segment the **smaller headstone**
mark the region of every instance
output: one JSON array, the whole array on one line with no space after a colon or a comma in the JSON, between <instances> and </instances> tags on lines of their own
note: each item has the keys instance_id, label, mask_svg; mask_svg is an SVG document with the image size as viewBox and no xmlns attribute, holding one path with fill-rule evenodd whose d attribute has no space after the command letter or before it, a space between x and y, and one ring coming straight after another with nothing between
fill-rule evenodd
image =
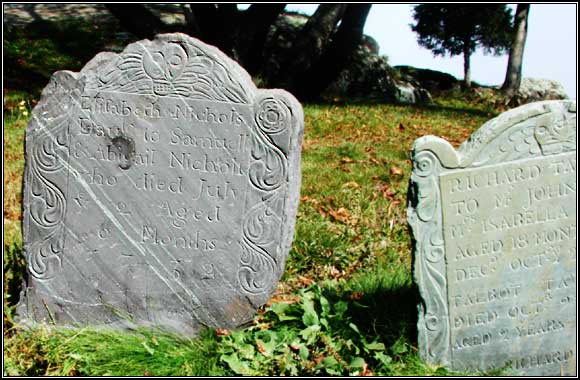
<instances>
[{"instance_id":1,"label":"smaller headstone","mask_svg":"<svg viewBox=\"0 0 580 380\"><path fill-rule=\"evenodd\" d=\"M414 237L414 274L422 299L419 309L418 332L420 354L425 361L458 370L487 371L493 369L504 369L511 375L576 375L577 273L576 112L576 101L544 101L530 104L511 110L487 122L456 150L444 140L433 136L422 137L415 142L412 153L413 167L409 192L408 218Z\"/></svg>"},{"instance_id":2,"label":"smaller headstone","mask_svg":"<svg viewBox=\"0 0 580 380\"><path fill-rule=\"evenodd\" d=\"M245 70L219 50L185 34L160 34L153 41L145 40L128 45L121 54L100 53L79 72L57 71L43 92L26 131L23 232L28 275L17 310L22 323L47 322L62 325L118 327L153 326L187 335L194 335L201 327L234 328L251 321L257 308L271 297L281 276L292 241L300 187L300 152L303 130L302 107L292 95L282 90L258 90Z\"/></svg>"}]
</instances>

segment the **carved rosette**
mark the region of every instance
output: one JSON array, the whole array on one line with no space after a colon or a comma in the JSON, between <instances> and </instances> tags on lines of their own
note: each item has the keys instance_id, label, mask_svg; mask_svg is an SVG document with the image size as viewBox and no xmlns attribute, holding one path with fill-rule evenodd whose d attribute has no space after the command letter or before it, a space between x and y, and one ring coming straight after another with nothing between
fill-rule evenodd
<instances>
[{"instance_id":1,"label":"carved rosette","mask_svg":"<svg viewBox=\"0 0 580 380\"><path fill-rule=\"evenodd\" d=\"M411 155L413 162L413 169L409 184L407 212L408 222L413 232L414 254L414 277L419 289L422 300L419 305L418 336L420 354L424 361L434 364L449 365L451 358L451 351L448 294L446 277L447 271L443 235L443 220L441 192L439 185L439 177L447 171L460 168L477 167L541 156L564 153L576 150L576 103L572 101L545 101L529 104L506 112L484 124L456 151L446 140L433 136L424 136L415 141Z\"/></svg>"},{"instance_id":2,"label":"carved rosette","mask_svg":"<svg viewBox=\"0 0 580 380\"><path fill-rule=\"evenodd\" d=\"M241 288L250 295L255 296L259 299L256 303L262 303L275 285L283 263L279 261L281 246L282 226L287 216L284 213L288 190L288 161L287 154L274 141L275 135L282 135L290 130L292 123L292 114L290 108L282 99L275 96L265 96L257 100L254 108L254 121L251 129L252 133L251 153L249 167L249 178L250 186L259 191L262 199L250 207L244 218L243 224L242 253L238 275Z\"/></svg>"}]
</instances>

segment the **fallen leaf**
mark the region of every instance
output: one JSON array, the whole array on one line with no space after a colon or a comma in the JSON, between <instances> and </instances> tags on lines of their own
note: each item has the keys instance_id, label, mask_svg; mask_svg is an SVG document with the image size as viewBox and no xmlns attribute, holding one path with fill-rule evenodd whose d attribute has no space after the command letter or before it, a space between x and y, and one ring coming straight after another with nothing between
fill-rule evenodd
<instances>
[{"instance_id":1,"label":"fallen leaf","mask_svg":"<svg viewBox=\"0 0 580 380\"><path fill-rule=\"evenodd\" d=\"M343 188L360 188L360 186L357 182L353 181L351 181L342 185Z\"/></svg>"},{"instance_id":2,"label":"fallen leaf","mask_svg":"<svg viewBox=\"0 0 580 380\"><path fill-rule=\"evenodd\" d=\"M300 275L299 274L298 278L301 282L303 285L308 286L315 282L314 281L314 280L310 278Z\"/></svg>"},{"instance_id":3,"label":"fallen leaf","mask_svg":"<svg viewBox=\"0 0 580 380\"><path fill-rule=\"evenodd\" d=\"M342 207L337 210L331 210L328 212L332 217L334 220L345 223L348 222L350 215L349 211Z\"/></svg>"},{"instance_id":4,"label":"fallen leaf","mask_svg":"<svg viewBox=\"0 0 580 380\"><path fill-rule=\"evenodd\" d=\"M265 305L265 306L269 307L270 306L274 303L282 303L291 304L296 303L300 301L300 299L298 296L288 295L276 294L268 300Z\"/></svg>"},{"instance_id":5,"label":"fallen leaf","mask_svg":"<svg viewBox=\"0 0 580 380\"><path fill-rule=\"evenodd\" d=\"M317 199L309 197L310 196L304 196L300 197L300 199L303 203L304 202L310 203L316 205L320 202Z\"/></svg>"},{"instance_id":6,"label":"fallen leaf","mask_svg":"<svg viewBox=\"0 0 580 380\"><path fill-rule=\"evenodd\" d=\"M343 270L338 270L335 266L327 265L324 267L327 277L335 279L339 279L344 277L347 273Z\"/></svg>"},{"instance_id":7,"label":"fallen leaf","mask_svg":"<svg viewBox=\"0 0 580 380\"><path fill-rule=\"evenodd\" d=\"M257 348L258 352L262 353L260 354L265 354L266 350L263 345L263 344L259 339L257 342Z\"/></svg>"},{"instance_id":8,"label":"fallen leaf","mask_svg":"<svg viewBox=\"0 0 580 380\"><path fill-rule=\"evenodd\" d=\"M392 199L393 197L396 193L396 191L393 191L391 187L387 184L383 185L379 185L378 188L379 192L382 194L385 199Z\"/></svg>"},{"instance_id":9,"label":"fallen leaf","mask_svg":"<svg viewBox=\"0 0 580 380\"><path fill-rule=\"evenodd\" d=\"M326 357L322 354L314 358L314 360L313 360L316 365L320 364L323 360Z\"/></svg>"},{"instance_id":10,"label":"fallen leaf","mask_svg":"<svg viewBox=\"0 0 580 380\"><path fill-rule=\"evenodd\" d=\"M340 162L343 164L353 163L356 162L356 161L352 159L347 157L342 157L344 158L341 158Z\"/></svg>"},{"instance_id":11,"label":"fallen leaf","mask_svg":"<svg viewBox=\"0 0 580 380\"><path fill-rule=\"evenodd\" d=\"M349 297L350 300L360 300L362 297L362 293L360 292L353 292Z\"/></svg>"},{"instance_id":12,"label":"fallen leaf","mask_svg":"<svg viewBox=\"0 0 580 380\"><path fill-rule=\"evenodd\" d=\"M360 376L374 376L372 371L368 368L368 364L366 362L363 367L363 370Z\"/></svg>"},{"instance_id":13,"label":"fallen leaf","mask_svg":"<svg viewBox=\"0 0 580 380\"><path fill-rule=\"evenodd\" d=\"M400 168L396 166L392 166L390 170L390 173L393 175L401 175L403 174L403 170Z\"/></svg>"},{"instance_id":14,"label":"fallen leaf","mask_svg":"<svg viewBox=\"0 0 580 380\"><path fill-rule=\"evenodd\" d=\"M225 329L221 329L219 328L215 330L217 336L229 336L230 334L229 330Z\"/></svg>"}]
</instances>

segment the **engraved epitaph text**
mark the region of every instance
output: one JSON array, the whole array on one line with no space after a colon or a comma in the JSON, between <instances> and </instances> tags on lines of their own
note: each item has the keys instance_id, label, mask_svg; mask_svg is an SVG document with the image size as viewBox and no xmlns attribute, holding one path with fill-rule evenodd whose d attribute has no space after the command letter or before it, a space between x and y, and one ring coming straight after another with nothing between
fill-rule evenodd
<instances>
[{"instance_id":1,"label":"engraved epitaph text","mask_svg":"<svg viewBox=\"0 0 580 380\"><path fill-rule=\"evenodd\" d=\"M121 54L100 53L80 73L58 72L51 79L27 129L27 147L24 206L24 240L29 277L17 310L22 322L51 321L60 324L125 326L134 323L150 325L194 335L202 325L231 328L251 320L255 310L272 295L281 274L292 239L300 182L299 165L303 118L300 104L289 94L280 90L257 90L246 72L218 50L182 34L168 34L129 45Z\"/></svg>"},{"instance_id":2,"label":"engraved epitaph text","mask_svg":"<svg viewBox=\"0 0 580 380\"><path fill-rule=\"evenodd\" d=\"M571 375L576 373L576 240L576 111L574 101L535 103L509 111L481 127L457 152L441 139L427 137L417 140L413 151L414 165L409 204L409 218L416 241L415 275L423 299L419 319L419 340L422 357L429 362L444 364L456 370L486 370L503 367L515 375Z\"/></svg>"}]
</instances>

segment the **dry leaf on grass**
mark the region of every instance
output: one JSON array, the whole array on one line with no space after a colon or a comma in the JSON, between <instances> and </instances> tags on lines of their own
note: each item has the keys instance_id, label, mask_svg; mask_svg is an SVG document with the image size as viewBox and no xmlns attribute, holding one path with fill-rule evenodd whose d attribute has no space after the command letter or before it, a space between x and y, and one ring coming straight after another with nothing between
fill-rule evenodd
<instances>
[{"instance_id":1,"label":"dry leaf on grass","mask_svg":"<svg viewBox=\"0 0 580 380\"><path fill-rule=\"evenodd\" d=\"M351 213L346 209L341 207L337 210L332 210L328 211L328 213L332 218L334 220L343 223L351 225L355 225L359 222L359 217L356 215L351 215Z\"/></svg>"},{"instance_id":2,"label":"dry leaf on grass","mask_svg":"<svg viewBox=\"0 0 580 380\"><path fill-rule=\"evenodd\" d=\"M230 331L226 329L221 329L219 328L215 330L216 335L219 336L228 336L230 335Z\"/></svg>"},{"instance_id":3,"label":"dry leaf on grass","mask_svg":"<svg viewBox=\"0 0 580 380\"><path fill-rule=\"evenodd\" d=\"M379 191L385 199L393 199L393 198L396 193L388 184L378 184L377 186Z\"/></svg>"},{"instance_id":4,"label":"dry leaf on grass","mask_svg":"<svg viewBox=\"0 0 580 380\"><path fill-rule=\"evenodd\" d=\"M368 368L368 364L366 362L363 367L363 370L360 376L374 376L373 372Z\"/></svg>"},{"instance_id":5,"label":"dry leaf on grass","mask_svg":"<svg viewBox=\"0 0 580 380\"><path fill-rule=\"evenodd\" d=\"M360 186L357 182L353 181L351 181L342 185L343 188L360 188Z\"/></svg>"},{"instance_id":6,"label":"dry leaf on grass","mask_svg":"<svg viewBox=\"0 0 580 380\"><path fill-rule=\"evenodd\" d=\"M340 159L340 161L342 164L355 163L356 161L352 159L347 157L344 157Z\"/></svg>"},{"instance_id":7,"label":"dry leaf on grass","mask_svg":"<svg viewBox=\"0 0 580 380\"><path fill-rule=\"evenodd\" d=\"M298 343L294 342L290 344L289 343L289 347L294 351L299 351L300 347L301 347Z\"/></svg>"},{"instance_id":8,"label":"dry leaf on grass","mask_svg":"<svg viewBox=\"0 0 580 380\"><path fill-rule=\"evenodd\" d=\"M316 205L320 202L316 199L308 196L301 196L300 199L300 201L313 204L314 205Z\"/></svg>"},{"instance_id":9,"label":"dry leaf on grass","mask_svg":"<svg viewBox=\"0 0 580 380\"><path fill-rule=\"evenodd\" d=\"M300 275L299 274L298 278L303 286L307 286L311 285L314 281L313 279Z\"/></svg>"},{"instance_id":10,"label":"dry leaf on grass","mask_svg":"<svg viewBox=\"0 0 580 380\"><path fill-rule=\"evenodd\" d=\"M266 349L264 348L263 344L259 339L257 342L257 348L258 352L259 352L264 355L266 353Z\"/></svg>"},{"instance_id":11,"label":"dry leaf on grass","mask_svg":"<svg viewBox=\"0 0 580 380\"><path fill-rule=\"evenodd\" d=\"M390 170L390 173L393 175L403 175L403 171L400 167L394 166L392 166Z\"/></svg>"}]
</instances>

